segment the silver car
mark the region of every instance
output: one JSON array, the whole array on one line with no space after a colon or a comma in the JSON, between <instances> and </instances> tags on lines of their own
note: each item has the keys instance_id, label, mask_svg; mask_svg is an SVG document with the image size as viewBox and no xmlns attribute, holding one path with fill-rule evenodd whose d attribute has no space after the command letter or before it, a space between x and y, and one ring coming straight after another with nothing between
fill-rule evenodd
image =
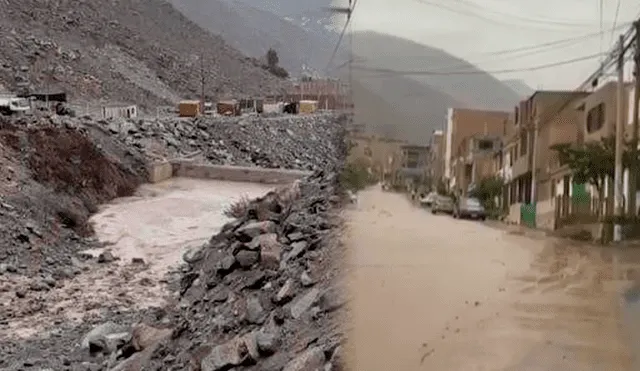
<instances>
[{"instance_id":1,"label":"silver car","mask_svg":"<svg viewBox=\"0 0 640 371\"><path fill-rule=\"evenodd\" d=\"M480 201L476 198L469 198L461 197L455 206L453 213L453 217L462 219L464 218L484 220L486 219L486 212Z\"/></svg>"},{"instance_id":2,"label":"silver car","mask_svg":"<svg viewBox=\"0 0 640 371\"><path fill-rule=\"evenodd\" d=\"M432 214L436 214L440 212L449 214L453 213L454 209L454 200L450 197L437 195L434 199L434 202L432 203L431 210Z\"/></svg>"}]
</instances>

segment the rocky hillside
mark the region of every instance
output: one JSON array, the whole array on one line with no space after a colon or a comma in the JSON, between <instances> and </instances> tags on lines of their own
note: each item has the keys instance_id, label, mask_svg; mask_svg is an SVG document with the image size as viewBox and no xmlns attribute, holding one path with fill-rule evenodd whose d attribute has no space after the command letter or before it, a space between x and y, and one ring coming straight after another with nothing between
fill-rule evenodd
<instances>
[{"instance_id":1,"label":"rocky hillside","mask_svg":"<svg viewBox=\"0 0 640 371\"><path fill-rule=\"evenodd\" d=\"M146 107L173 102L179 99L199 96L201 87L201 66L205 72L205 93L214 96L266 93L279 87L280 81L262 69L257 61L247 57L225 43L222 38L208 33L190 21L168 3L162 0L73 1L69 0L43 1L30 0L18 1L2 1L0 16L0 48L4 51L0 55L0 83L13 90L19 85L26 85L34 89L65 89L76 100L134 102Z\"/></svg>"},{"instance_id":2,"label":"rocky hillside","mask_svg":"<svg viewBox=\"0 0 640 371\"><path fill-rule=\"evenodd\" d=\"M263 58L271 47L278 52L281 66L285 68L293 76L298 76L304 69L321 70L325 68L335 43L325 35L306 30L299 25L285 19L269 11L260 9L254 4L248 4L237 1L213 0L170 0L173 5L189 18L205 29L221 36L234 47L248 55L257 58Z\"/></svg>"}]
</instances>

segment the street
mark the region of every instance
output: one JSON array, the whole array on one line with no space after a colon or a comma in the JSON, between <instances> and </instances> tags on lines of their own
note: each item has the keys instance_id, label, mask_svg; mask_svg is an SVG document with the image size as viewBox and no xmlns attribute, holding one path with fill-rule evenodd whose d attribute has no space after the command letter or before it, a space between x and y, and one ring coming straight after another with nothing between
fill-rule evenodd
<instances>
[{"instance_id":1,"label":"street","mask_svg":"<svg viewBox=\"0 0 640 371\"><path fill-rule=\"evenodd\" d=\"M511 233L481 222L457 220L445 215L436 215L414 206L402 195L374 189L359 193L359 203L347 212L348 227L345 242L350 254L351 325L348 348L350 370L444 370L448 371L499 370L529 371L556 370L632 370L626 331L622 327L621 292L638 274L637 265L627 263L626 258L636 260L637 252L618 260L611 252L544 238L535 239Z\"/></svg>"}]
</instances>

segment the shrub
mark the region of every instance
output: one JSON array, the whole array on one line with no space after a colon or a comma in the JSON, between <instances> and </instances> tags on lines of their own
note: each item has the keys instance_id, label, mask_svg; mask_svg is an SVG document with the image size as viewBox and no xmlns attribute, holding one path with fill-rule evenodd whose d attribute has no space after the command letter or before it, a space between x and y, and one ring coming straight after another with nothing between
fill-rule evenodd
<instances>
[{"instance_id":1,"label":"shrub","mask_svg":"<svg viewBox=\"0 0 640 371\"><path fill-rule=\"evenodd\" d=\"M340 185L346 190L350 190L356 192L365 188L368 186L375 184L376 181L372 174L370 174L366 165L361 162L354 162L346 165L340 175Z\"/></svg>"},{"instance_id":2,"label":"shrub","mask_svg":"<svg viewBox=\"0 0 640 371\"><path fill-rule=\"evenodd\" d=\"M244 195L240 197L240 199L234 202L226 208L224 209L223 213L226 217L233 218L239 218L244 217L247 213L249 209L251 202L248 196Z\"/></svg>"}]
</instances>

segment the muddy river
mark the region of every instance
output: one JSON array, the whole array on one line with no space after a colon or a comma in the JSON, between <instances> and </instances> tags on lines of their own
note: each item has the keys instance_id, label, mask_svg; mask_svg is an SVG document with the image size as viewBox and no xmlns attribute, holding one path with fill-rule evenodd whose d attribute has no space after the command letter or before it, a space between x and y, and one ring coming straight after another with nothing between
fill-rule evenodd
<instances>
[{"instance_id":1,"label":"muddy river","mask_svg":"<svg viewBox=\"0 0 640 371\"><path fill-rule=\"evenodd\" d=\"M142 185L133 197L121 198L101 206L100 211L91 218L97 236L106 247L86 252L95 256L108 251L117 259L109 264L88 267L84 266L83 273L66 282L64 286L42 293L42 301L45 305L38 311L9 322L9 329L15 337L27 338L41 332L56 320L81 322L89 316L100 313L101 309L107 305L116 306L130 311L164 305L170 293L166 284L166 275L182 263L182 255L187 249L202 245L229 220L222 212L231 204L242 197L254 198L265 194L274 187L260 184L201 180L182 178L172 178L164 183Z\"/></svg>"},{"instance_id":2,"label":"muddy river","mask_svg":"<svg viewBox=\"0 0 640 371\"><path fill-rule=\"evenodd\" d=\"M349 280L352 297L352 326L349 345L351 370L465 370L532 370L639 370L638 366L632 364L637 342L635 335L640 333L640 294L627 291L639 277L640 250L602 249L545 238L529 238L482 222L462 221L414 207L401 195L385 193L376 189L362 193L358 205L346 212L350 221L346 241L350 254Z\"/></svg>"}]
</instances>

